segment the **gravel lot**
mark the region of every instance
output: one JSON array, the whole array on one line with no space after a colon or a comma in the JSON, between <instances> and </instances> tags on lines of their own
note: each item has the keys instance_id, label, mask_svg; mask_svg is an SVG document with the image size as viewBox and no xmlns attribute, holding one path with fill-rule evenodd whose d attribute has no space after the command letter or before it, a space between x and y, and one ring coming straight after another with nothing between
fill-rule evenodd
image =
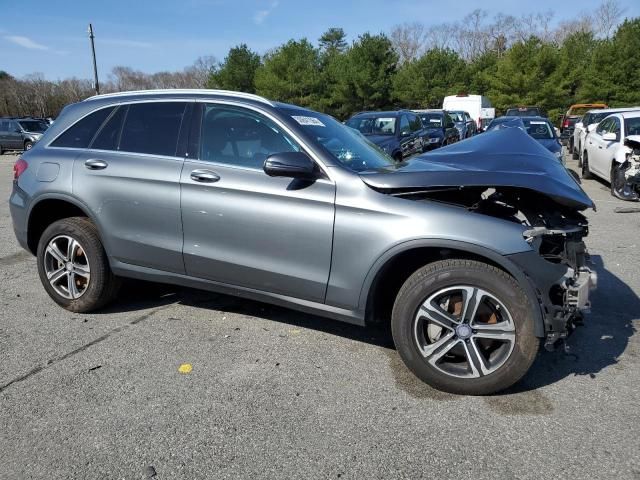
<instances>
[{"instance_id":1,"label":"gravel lot","mask_svg":"<svg viewBox=\"0 0 640 480\"><path fill-rule=\"evenodd\" d=\"M491 397L459 397L438 392L420 383L406 370L385 334L254 302L199 291L139 283L127 283L119 301L107 311L88 315L71 314L52 304L39 283L34 258L19 248L13 234L8 206L14 156L0 156L0 423L0 478L297 478L594 478L640 478L639 338L635 333L640 323L639 213L615 213L615 207L639 206L612 199L604 182L586 181L585 188L597 204L598 212L588 212L592 227L587 243L597 266L600 284L593 300L593 312L570 340L571 352L542 352L527 377L508 393ZM184 362L194 367L188 374L178 372Z\"/></svg>"}]
</instances>

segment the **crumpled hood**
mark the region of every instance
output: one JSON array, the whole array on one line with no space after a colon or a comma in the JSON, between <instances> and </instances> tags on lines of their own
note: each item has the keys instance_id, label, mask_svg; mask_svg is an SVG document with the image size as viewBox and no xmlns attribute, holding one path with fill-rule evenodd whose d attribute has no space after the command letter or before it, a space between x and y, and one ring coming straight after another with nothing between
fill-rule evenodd
<instances>
[{"instance_id":1,"label":"crumpled hood","mask_svg":"<svg viewBox=\"0 0 640 480\"><path fill-rule=\"evenodd\" d=\"M519 128L507 128L488 132L420 156L396 166L360 173L362 180L372 188L385 191L415 189L429 190L444 187L510 187L528 189L545 195L564 206L582 210L596 206L561 163L545 148Z\"/></svg>"}]
</instances>

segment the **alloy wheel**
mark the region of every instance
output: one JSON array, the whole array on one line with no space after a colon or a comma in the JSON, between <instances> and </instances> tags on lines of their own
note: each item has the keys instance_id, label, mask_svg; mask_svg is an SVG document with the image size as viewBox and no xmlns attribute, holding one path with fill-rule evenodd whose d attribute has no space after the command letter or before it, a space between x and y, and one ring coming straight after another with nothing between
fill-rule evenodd
<instances>
[{"instance_id":1,"label":"alloy wheel","mask_svg":"<svg viewBox=\"0 0 640 480\"><path fill-rule=\"evenodd\" d=\"M74 300L80 298L87 290L90 280L90 268L87 256L84 249L76 239L66 235L59 235L49 241L44 254L44 267L47 279L55 291L64 298Z\"/></svg>"},{"instance_id":2,"label":"alloy wheel","mask_svg":"<svg viewBox=\"0 0 640 480\"><path fill-rule=\"evenodd\" d=\"M477 378L491 374L500 368L510 356L515 346L516 335L515 326L511 315L505 306L495 295L473 286L461 285L442 289L427 298L420 307L414 319L414 339L421 354L429 364L447 375L460 378Z\"/></svg>"}]
</instances>

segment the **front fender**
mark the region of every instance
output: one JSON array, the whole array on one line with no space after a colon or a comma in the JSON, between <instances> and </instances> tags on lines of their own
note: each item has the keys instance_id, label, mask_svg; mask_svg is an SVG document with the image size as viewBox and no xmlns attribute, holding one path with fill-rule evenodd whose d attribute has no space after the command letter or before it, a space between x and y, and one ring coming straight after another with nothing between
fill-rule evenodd
<instances>
[{"instance_id":1,"label":"front fender","mask_svg":"<svg viewBox=\"0 0 640 480\"><path fill-rule=\"evenodd\" d=\"M482 257L497 265L514 277L529 299L531 310L535 319L535 332L537 337L545 337L544 319L541 305L534 286L523 270L506 256L488 248L474 244L455 240L437 239L429 239L425 238L406 241L398 244L385 251L373 264L364 280L359 299L359 310L366 311L370 293L376 279L386 264L399 254L413 249L424 248L430 248L456 250Z\"/></svg>"}]
</instances>

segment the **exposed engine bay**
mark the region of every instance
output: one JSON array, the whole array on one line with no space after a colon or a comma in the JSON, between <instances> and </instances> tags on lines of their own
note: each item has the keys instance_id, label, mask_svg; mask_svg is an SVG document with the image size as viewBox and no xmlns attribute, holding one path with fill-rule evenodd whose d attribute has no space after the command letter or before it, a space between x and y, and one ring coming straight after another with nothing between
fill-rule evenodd
<instances>
[{"instance_id":1,"label":"exposed engine bay","mask_svg":"<svg viewBox=\"0 0 640 480\"><path fill-rule=\"evenodd\" d=\"M393 192L392 195L415 200L428 200L454 204L479 214L488 215L517 223L527 227L523 234L526 240L545 262L541 274L536 275L537 292L545 321L546 346L551 349L558 341L567 337L582 320L582 314L590 309L589 292L597 286L597 276L589 267L589 257L583 240L588 234L588 222L584 215L574 208L563 206L544 195L524 188L492 187L449 187L429 190ZM530 264L521 266L526 270L542 270Z\"/></svg>"},{"instance_id":2,"label":"exposed engine bay","mask_svg":"<svg viewBox=\"0 0 640 480\"><path fill-rule=\"evenodd\" d=\"M637 200L640 195L640 136L631 136L626 138L624 144L628 150L625 157L625 161L619 168L624 174L625 182L629 189L635 192L633 200Z\"/></svg>"}]
</instances>

